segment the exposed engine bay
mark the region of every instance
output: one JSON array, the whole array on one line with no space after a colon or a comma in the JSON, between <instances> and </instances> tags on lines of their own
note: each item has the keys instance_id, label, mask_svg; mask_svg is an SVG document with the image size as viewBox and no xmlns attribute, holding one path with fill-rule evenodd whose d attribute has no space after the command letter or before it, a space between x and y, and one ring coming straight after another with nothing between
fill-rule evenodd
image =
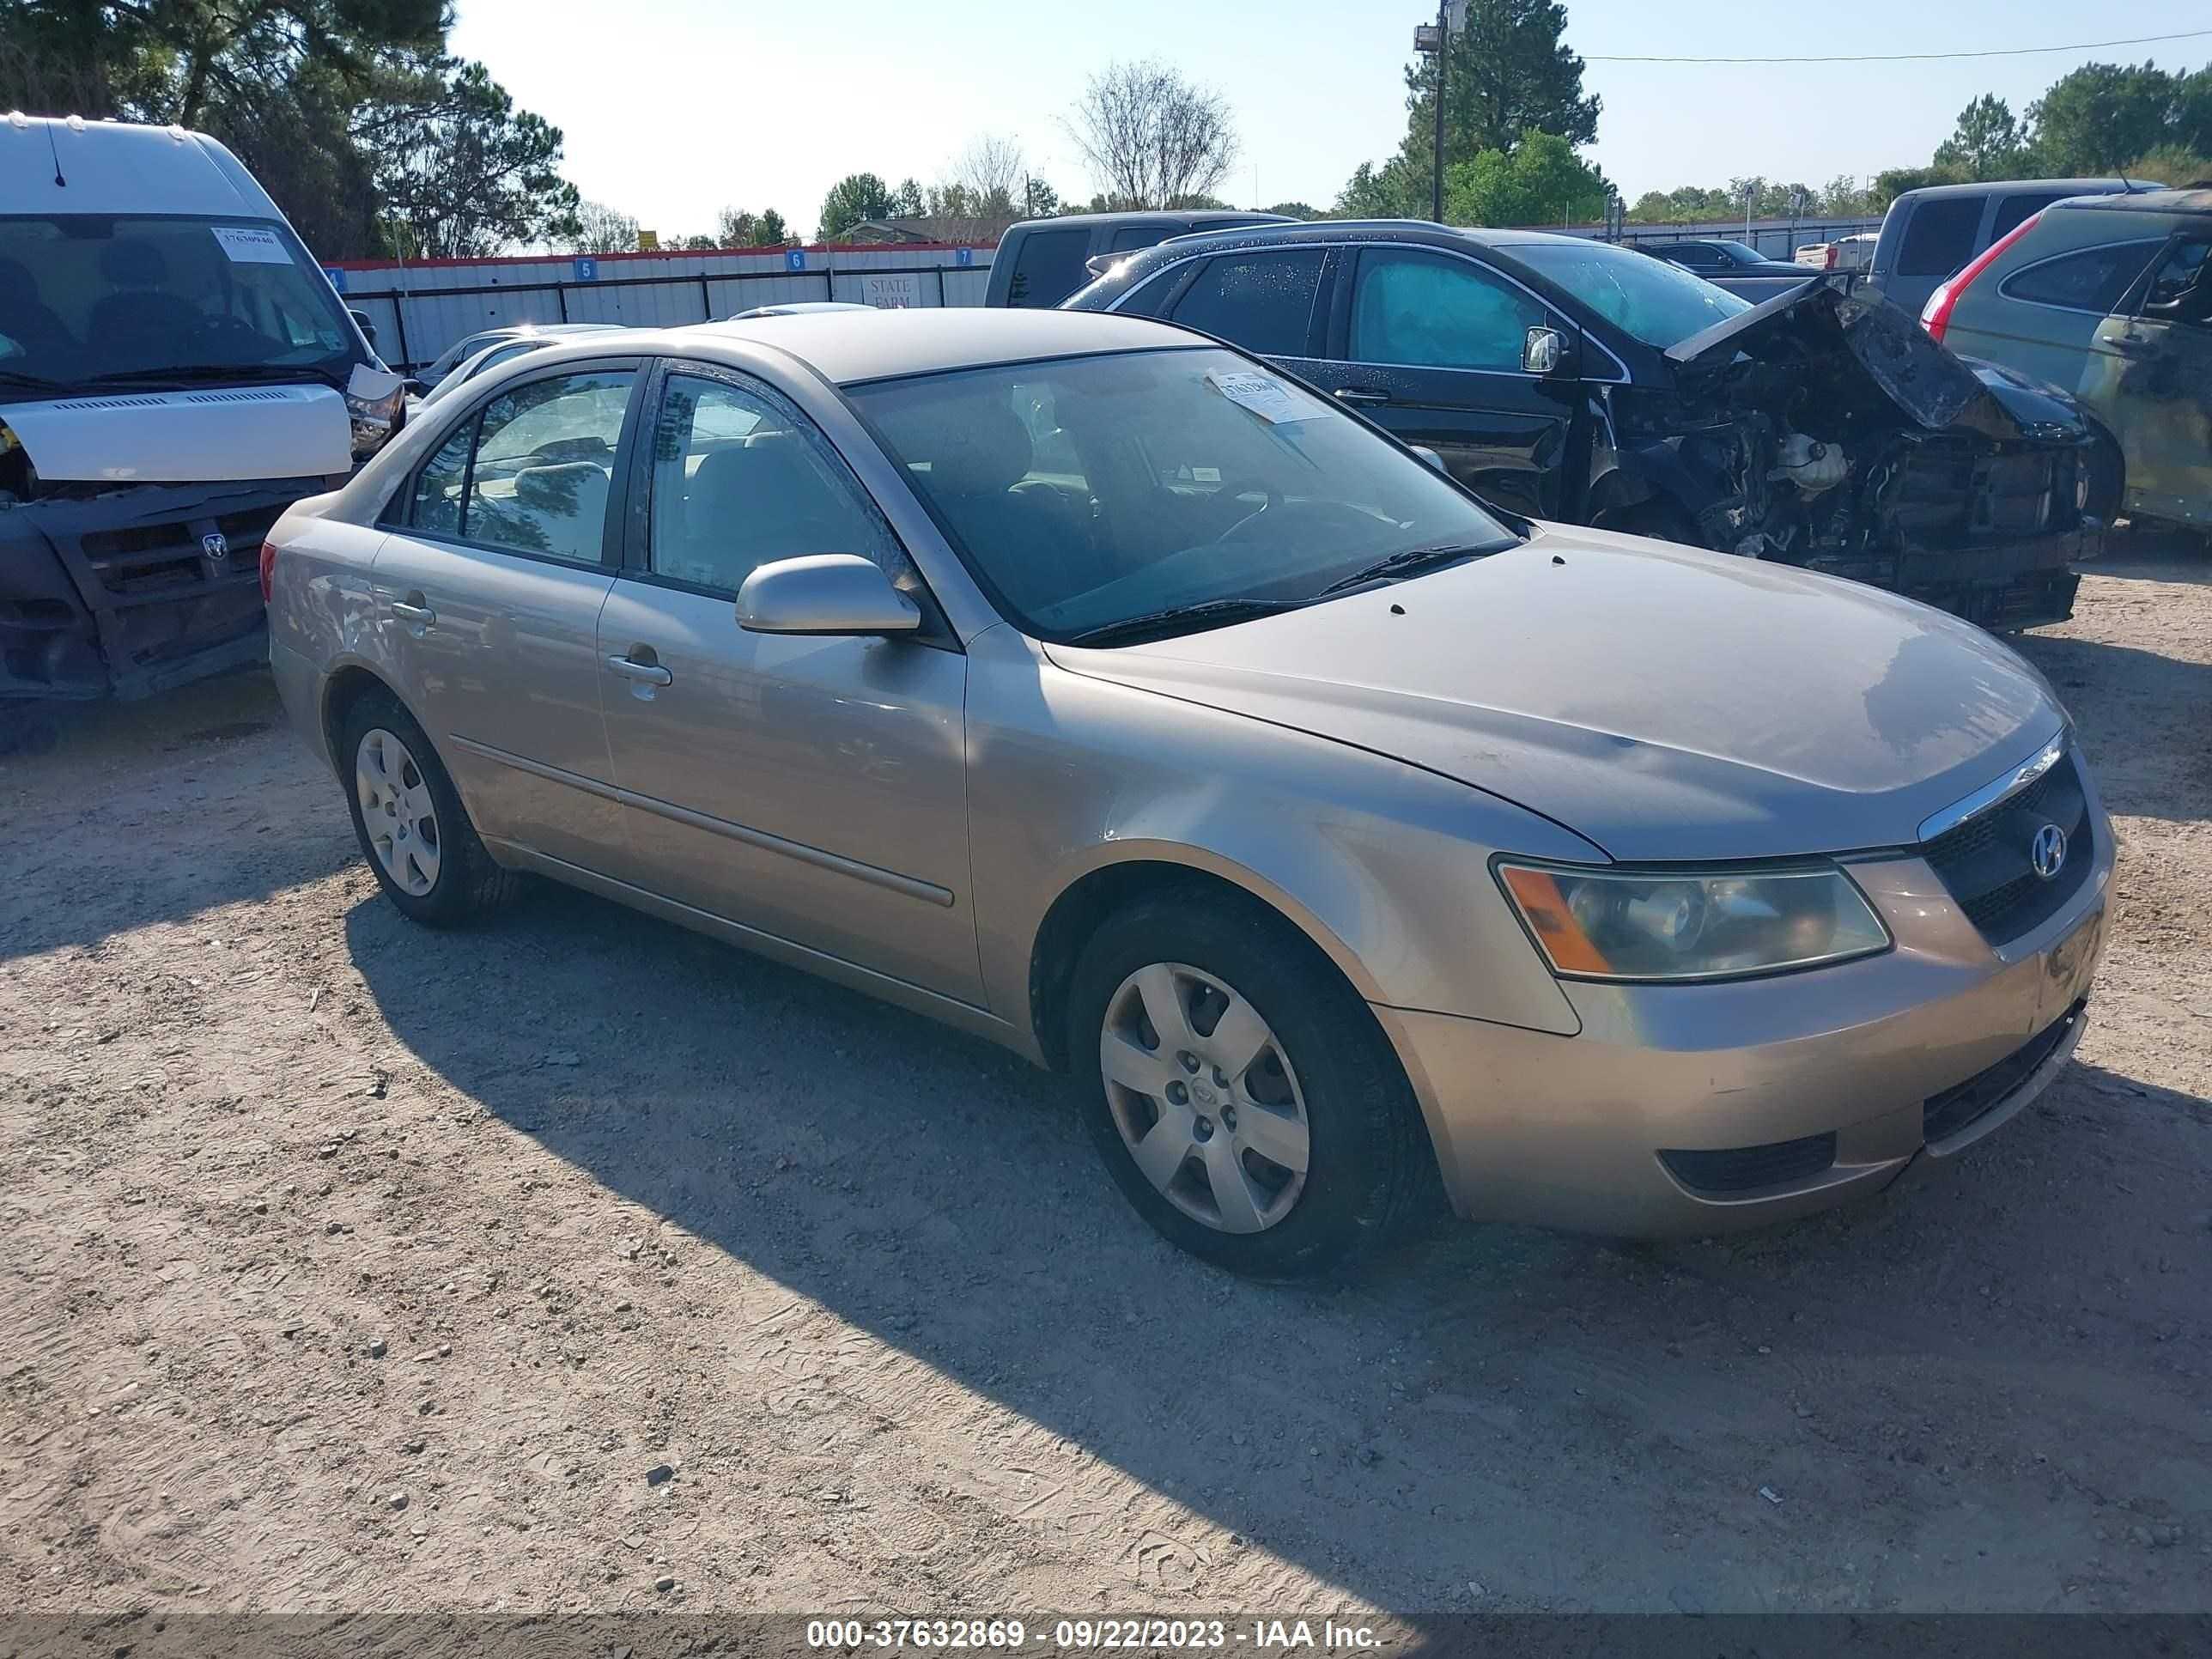
<instances>
[{"instance_id":1,"label":"exposed engine bay","mask_svg":"<svg viewBox=\"0 0 2212 1659\"><path fill-rule=\"evenodd\" d=\"M1613 511L1596 519L1733 554L1782 562L1904 592L1996 629L2063 620L2078 583L2070 563L2098 556L2104 526L2090 500L2097 434L2067 404L1996 370L1981 371L1941 349L1893 307L1824 288L1758 307L1675 349L1677 385L1671 393L1628 386L1606 388L1613 444Z\"/></svg>"}]
</instances>

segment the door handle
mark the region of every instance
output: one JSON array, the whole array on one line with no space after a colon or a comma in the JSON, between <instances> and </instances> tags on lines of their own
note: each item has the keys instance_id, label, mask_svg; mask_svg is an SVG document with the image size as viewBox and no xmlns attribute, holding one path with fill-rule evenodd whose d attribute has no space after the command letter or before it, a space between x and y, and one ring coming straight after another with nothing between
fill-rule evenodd
<instances>
[{"instance_id":1,"label":"door handle","mask_svg":"<svg viewBox=\"0 0 2212 1659\"><path fill-rule=\"evenodd\" d=\"M1389 404L1391 400L1391 394L1386 390L1370 388L1342 387L1335 389L1333 395L1340 401L1353 405L1375 405Z\"/></svg>"},{"instance_id":2,"label":"door handle","mask_svg":"<svg viewBox=\"0 0 2212 1659\"><path fill-rule=\"evenodd\" d=\"M610 655L605 659L610 670L628 679L657 686L667 686L672 683L672 674L670 670L656 663L640 662L627 655Z\"/></svg>"},{"instance_id":3,"label":"door handle","mask_svg":"<svg viewBox=\"0 0 2212 1659\"><path fill-rule=\"evenodd\" d=\"M393 615L409 623L426 627L434 623L437 617L434 610L423 602L423 596L418 592L410 595L407 599L393 599L390 606Z\"/></svg>"}]
</instances>

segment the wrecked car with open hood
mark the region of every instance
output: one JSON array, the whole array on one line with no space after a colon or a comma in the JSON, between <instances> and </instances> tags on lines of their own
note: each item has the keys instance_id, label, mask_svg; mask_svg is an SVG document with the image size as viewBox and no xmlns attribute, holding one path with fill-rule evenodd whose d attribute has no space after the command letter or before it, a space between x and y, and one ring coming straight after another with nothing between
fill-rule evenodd
<instances>
[{"instance_id":1,"label":"wrecked car with open hood","mask_svg":"<svg viewBox=\"0 0 2212 1659\"><path fill-rule=\"evenodd\" d=\"M1190 325L1266 355L1409 443L1433 451L1449 472L1496 504L1533 518L1593 525L1800 566L1903 592L1996 629L2064 620L2079 583L2073 565L2098 556L2118 479L2112 440L2065 393L1946 352L1900 311L1820 276L1755 307L1680 269L1620 246L1537 232L1464 230L1401 222L1267 226L1179 240L1127 258L1067 302L1071 308L1133 312Z\"/></svg>"},{"instance_id":2,"label":"wrecked car with open hood","mask_svg":"<svg viewBox=\"0 0 2212 1659\"><path fill-rule=\"evenodd\" d=\"M13 115L0 118L0 751L33 726L25 703L140 696L267 657L259 552L263 533L293 501L339 485L404 420L404 392L280 213L244 167L218 143L181 130Z\"/></svg>"}]
</instances>

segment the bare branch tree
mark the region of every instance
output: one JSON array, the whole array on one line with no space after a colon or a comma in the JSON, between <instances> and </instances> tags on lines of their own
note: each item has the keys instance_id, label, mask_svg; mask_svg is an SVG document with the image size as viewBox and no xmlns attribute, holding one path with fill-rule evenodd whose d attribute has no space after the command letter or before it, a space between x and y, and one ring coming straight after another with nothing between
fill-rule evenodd
<instances>
[{"instance_id":1,"label":"bare branch tree","mask_svg":"<svg viewBox=\"0 0 2212 1659\"><path fill-rule=\"evenodd\" d=\"M993 240L1022 215L1028 174L1024 151L1017 139L987 134L976 138L951 163L944 178L927 191L927 215L939 222L938 233L953 240Z\"/></svg>"},{"instance_id":2,"label":"bare branch tree","mask_svg":"<svg viewBox=\"0 0 2212 1659\"><path fill-rule=\"evenodd\" d=\"M1231 112L1220 94L1191 84L1174 68L1154 60L1132 64L1115 64L1091 78L1066 127L1109 199L1131 207L1164 207L1210 191L1225 178L1240 149Z\"/></svg>"}]
</instances>

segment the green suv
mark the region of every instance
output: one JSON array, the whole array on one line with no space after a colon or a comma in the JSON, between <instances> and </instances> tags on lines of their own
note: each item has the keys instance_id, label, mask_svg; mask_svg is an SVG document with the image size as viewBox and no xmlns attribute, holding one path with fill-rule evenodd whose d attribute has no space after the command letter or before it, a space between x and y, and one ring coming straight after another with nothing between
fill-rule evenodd
<instances>
[{"instance_id":1,"label":"green suv","mask_svg":"<svg viewBox=\"0 0 2212 1659\"><path fill-rule=\"evenodd\" d=\"M2212 183L2186 189L2063 199L2029 219L1933 292L1922 313L1923 326L1952 350L2003 364L2023 375L2071 390L2111 431L2125 465L2122 511L2133 518L2169 520L2212 531Z\"/></svg>"}]
</instances>

